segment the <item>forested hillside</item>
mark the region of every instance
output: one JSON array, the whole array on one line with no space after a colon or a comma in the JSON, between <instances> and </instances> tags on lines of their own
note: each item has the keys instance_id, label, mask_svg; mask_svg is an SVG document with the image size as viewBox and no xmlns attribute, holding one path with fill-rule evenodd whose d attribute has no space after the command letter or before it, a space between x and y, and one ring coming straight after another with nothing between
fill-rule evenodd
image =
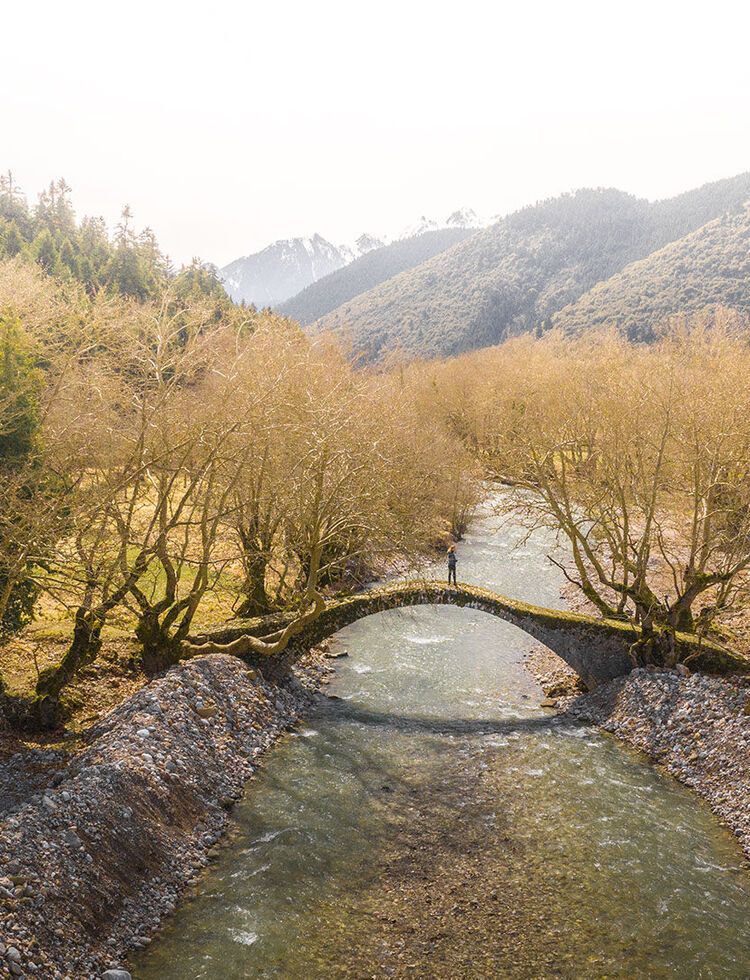
<instances>
[{"instance_id":1,"label":"forested hillside","mask_svg":"<svg viewBox=\"0 0 750 980\"><path fill-rule=\"evenodd\" d=\"M656 221L666 241L674 241L718 217L728 211L741 209L750 199L750 173L744 173L737 176L710 183L671 198L654 202L651 206Z\"/></svg>"},{"instance_id":2,"label":"forested hillside","mask_svg":"<svg viewBox=\"0 0 750 980\"><path fill-rule=\"evenodd\" d=\"M706 307L724 306L750 314L750 209L746 208L738 213L726 215L637 262L632 264L605 282L598 284L576 302L555 315L552 322L567 332L580 333L597 326L614 326L632 340L651 340L671 315L694 313Z\"/></svg>"},{"instance_id":3,"label":"forested hillside","mask_svg":"<svg viewBox=\"0 0 750 980\"><path fill-rule=\"evenodd\" d=\"M750 196L750 174L745 174L654 204L612 189L583 190L523 209L443 253L383 283L320 319L315 327L345 336L355 351L370 361L380 361L389 351L401 350L410 356L444 356L494 344L514 335L548 326L554 314L628 265L730 210L737 210Z\"/></svg>"},{"instance_id":4,"label":"forested hillside","mask_svg":"<svg viewBox=\"0 0 750 980\"><path fill-rule=\"evenodd\" d=\"M475 233L472 229L452 227L428 231L408 238L395 241L361 256L351 263L317 281L278 307L278 311L295 319L303 325L308 325L333 310L390 278L406 270L411 269L435 255L440 253Z\"/></svg>"},{"instance_id":5,"label":"forested hillside","mask_svg":"<svg viewBox=\"0 0 750 980\"><path fill-rule=\"evenodd\" d=\"M183 299L193 295L211 296L226 301L226 295L213 267L196 260L177 272L160 249L153 231L149 227L137 233L133 226L131 210L126 206L112 238L102 217L86 217L78 223L71 199L71 189L64 180L53 181L38 197L36 205L30 207L25 196L15 183L11 172L0 175L0 260L16 258L35 263L46 273L60 280L81 282L90 295L102 290L142 301L160 295L168 284L175 283Z\"/></svg>"}]
</instances>

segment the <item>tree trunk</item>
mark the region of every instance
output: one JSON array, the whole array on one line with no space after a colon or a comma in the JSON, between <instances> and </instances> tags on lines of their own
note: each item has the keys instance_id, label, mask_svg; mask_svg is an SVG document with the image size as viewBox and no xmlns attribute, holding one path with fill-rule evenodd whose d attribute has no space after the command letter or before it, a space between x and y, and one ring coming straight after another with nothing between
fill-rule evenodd
<instances>
[{"instance_id":1,"label":"tree trunk","mask_svg":"<svg viewBox=\"0 0 750 980\"><path fill-rule=\"evenodd\" d=\"M674 610L673 616L671 617L673 626L676 631L688 632L692 633L695 627L693 615L690 606L678 603Z\"/></svg>"},{"instance_id":2,"label":"tree trunk","mask_svg":"<svg viewBox=\"0 0 750 980\"><path fill-rule=\"evenodd\" d=\"M265 580L268 561L265 555L256 553L245 557L244 563L245 577L243 585L244 599L237 612L238 617L248 618L265 615L273 609L266 591Z\"/></svg>"},{"instance_id":3,"label":"tree trunk","mask_svg":"<svg viewBox=\"0 0 750 980\"><path fill-rule=\"evenodd\" d=\"M101 632L104 622L104 618L97 613L80 606L76 613L73 637L71 643L61 661L57 666L47 668L41 672L36 687L36 713L39 724L45 728L54 728L62 722L60 696L63 690L73 679L80 670L95 659L101 647Z\"/></svg>"},{"instance_id":4,"label":"tree trunk","mask_svg":"<svg viewBox=\"0 0 750 980\"><path fill-rule=\"evenodd\" d=\"M148 674L158 673L177 663L180 658L180 644L164 629L157 612L152 611L143 615L136 626L135 633L142 646L141 660L144 671Z\"/></svg>"}]
</instances>

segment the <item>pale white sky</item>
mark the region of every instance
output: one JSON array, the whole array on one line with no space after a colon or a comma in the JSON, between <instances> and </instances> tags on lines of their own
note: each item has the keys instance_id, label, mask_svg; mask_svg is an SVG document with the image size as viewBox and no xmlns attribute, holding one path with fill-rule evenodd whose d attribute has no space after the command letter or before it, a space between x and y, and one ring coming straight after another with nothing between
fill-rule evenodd
<instances>
[{"instance_id":1,"label":"pale white sky","mask_svg":"<svg viewBox=\"0 0 750 980\"><path fill-rule=\"evenodd\" d=\"M578 186L612 185L651 198L671 195L701 183L750 169L750 4L737 2L571 0L496 2L422 0L214 1L124 0L6 0L0 17L3 42L0 81L0 170L11 168L31 198L51 177L64 176L73 187L78 213L101 214L114 223L123 203L131 204L138 225L150 224L173 259L184 262L195 255L222 265L275 239L318 231L335 242L351 240L364 230L391 233L423 213L439 218L464 205L490 216Z\"/></svg>"}]
</instances>

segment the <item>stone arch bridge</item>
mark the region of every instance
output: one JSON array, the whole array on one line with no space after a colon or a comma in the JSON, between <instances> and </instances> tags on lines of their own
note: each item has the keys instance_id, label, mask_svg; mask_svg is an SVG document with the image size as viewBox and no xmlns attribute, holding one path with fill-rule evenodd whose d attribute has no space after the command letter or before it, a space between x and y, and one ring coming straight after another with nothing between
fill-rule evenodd
<instances>
[{"instance_id":1,"label":"stone arch bridge","mask_svg":"<svg viewBox=\"0 0 750 980\"><path fill-rule=\"evenodd\" d=\"M354 621L386 610L421 605L447 605L479 610L513 624L545 645L570 665L589 689L628 672L639 663L633 647L641 637L641 629L625 622L541 607L510 598L473 585L448 586L438 581L406 581L372 589L329 602L320 616L293 639L286 650L272 658L243 657L262 669L282 672L307 651ZM717 644L690 634L677 633L676 642L679 659L688 662L692 668L717 673L748 671L748 663L745 659ZM289 617L279 615L245 620L232 620L191 639L199 644L208 641L225 643L245 635L261 636L288 623Z\"/></svg>"}]
</instances>

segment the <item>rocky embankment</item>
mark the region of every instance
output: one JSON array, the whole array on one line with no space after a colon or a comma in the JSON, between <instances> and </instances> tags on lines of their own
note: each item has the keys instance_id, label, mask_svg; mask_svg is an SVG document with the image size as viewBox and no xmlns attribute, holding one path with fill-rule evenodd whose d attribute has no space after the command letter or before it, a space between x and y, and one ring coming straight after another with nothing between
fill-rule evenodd
<instances>
[{"instance_id":1,"label":"rocky embankment","mask_svg":"<svg viewBox=\"0 0 750 980\"><path fill-rule=\"evenodd\" d=\"M257 767L259 756L281 733L293 725L330 669L322 658L311 654L285 685L273 685L234 657L215 655L195 659L152 682L117 708L88 734L88 746L60 768L61 757L44 754L41 768L54 771L46 788L40 779L24 792L9 789L30 759L5 761L6 789L0 802L0 976L35 976L60 980L119 976L116 972L128 951L145 946L164 917L173 911L182 891L194 881L226 827L228 811Z\"/></svg>"},{"instance_id":2,"label":"rocky embankment","mask_svg":"<svg viewBox=\"0 0 750 980\"><path fill-rule=\"evenodd\" d=\"M548 698L546 705L560 707L566 717L596 725L642 751L680 781L694 789L734 833L748 858L750 853L750 680L746 677L717 677L689 672L683 665L675 669L640 668L584 694L575 694L575 674L550 651L539 648L527 658L527 665L540 682Z\"/></svg>"}]
</instances>

